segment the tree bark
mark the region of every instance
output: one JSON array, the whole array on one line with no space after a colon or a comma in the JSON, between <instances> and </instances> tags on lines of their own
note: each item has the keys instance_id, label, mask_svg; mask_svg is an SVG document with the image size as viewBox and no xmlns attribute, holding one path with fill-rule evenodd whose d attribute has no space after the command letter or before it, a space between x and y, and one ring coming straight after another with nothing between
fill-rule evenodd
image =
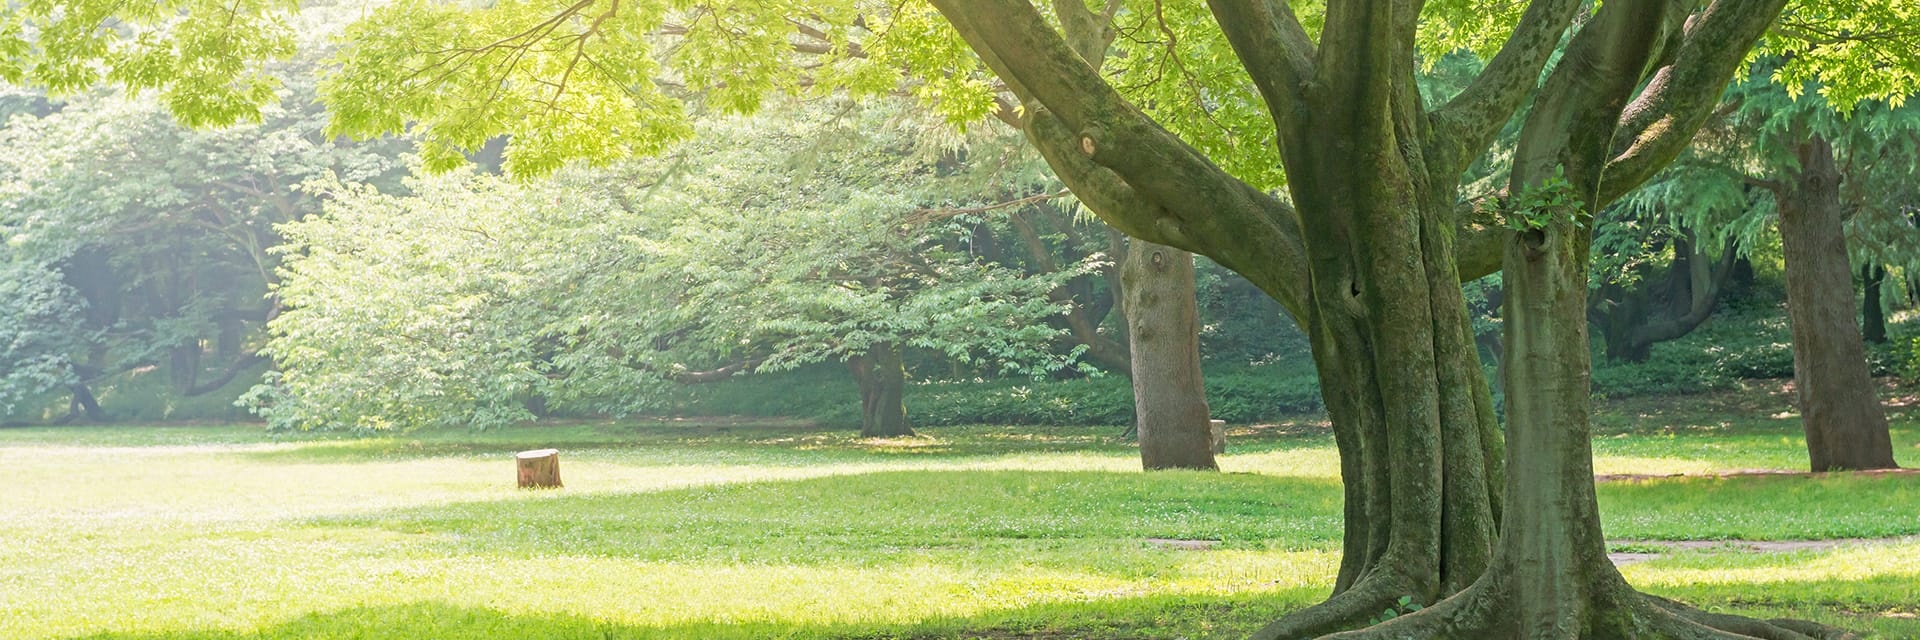
<instances>
[{"instance_id":1,"label":"tree bark","mask_svg":"<svg viewBox=\"0 0 1920 640\"><path fill-rule=\"evenodd\" d=\"M1862 336L1853 318L1852 277L1842 223L1843 212L1839 194L1840 175L1830 142L1811 134L1795 150L1800 169L1781 184L1778 200L1789 317L1793 341L1795 385L1813 471L1894 468L1888 424L1868 368Z\"/></svg>"},{"instance_id":2,"label":"tree bark","mask_svg":"<svg viewBox=\"0 0 1920 640\"><path fill-rule=\"evenodd\" d=\"M880 343L872 346L864 355L852 357L848 361L860 388L862 403L860 436L865 437L890 437L915 435L914 430L910 427L904 402L905 375L903 362L898 346L892 343Z\"/></svg>"},{"instance_id":3,"label":"tree bark","mask_svg":"<svg viewBox=\"0 0 1920 640\"><path fill-rule=\"evenodd\" d=\"M1887 272L1883 265L1874 264L1862 267L1863 291L1863 339L1868 342L1883 344L1887 343L1885 306L1882 300L1882 290Z\"/></svg>"},{"instance_id":4,"label":"tree bark","mask_svg":"<svg viewBox=\"0 0 1920 640\"><path fill-rule=\"evenodd\" d=\"M169 350L169 376L176 390L183 394L197 386L198 378L202 368L201 363L202 349L198 340L191 340L186 344L175 346Z\"/></svg>"},{"instance_id":5,"label":"tree bark","mask_svg":"<svg viewBox=\"0 0 1920 640\"><path fill-rule=\"evenodd\" d=\"M1123 311L1129 326L1136 425L1143 466L1146 470L1175 469L1216 470L1207 402L1205 397L1198 344L1198 320L1192 253L1135 239L1122 268Z\"/></svg>"}]
</instances>

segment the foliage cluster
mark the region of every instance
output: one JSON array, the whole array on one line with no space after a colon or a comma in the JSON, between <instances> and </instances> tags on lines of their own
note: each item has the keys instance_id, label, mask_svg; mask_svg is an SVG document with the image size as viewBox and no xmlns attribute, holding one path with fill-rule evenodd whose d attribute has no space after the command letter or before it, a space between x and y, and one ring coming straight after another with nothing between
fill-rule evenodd
<instances>
[{"instance_id":1,"label":"foliage cluster","mask_svg":"<svg viewBox=\"0 0 1920 640\"><path fill-rule=\"evenodd\" d=\"M256 353L263 323L280 309L269 291L277 261L267 250L281 241L274 227L319 211L319 200L294 188L303 181L325 176L380 183L392 177L406 144L390 140L355 145L323 136L327 119L297 68L275 77L285 99L259 112L260 121L216 130L191 130L155 99L91 93L57 101L26 93L0 97L13 110L0 135L0 268L7 282L0 309L0 415L36 416L45 408L64 410L69 389L103 398L117 395L142 406L109 407L107 417L168 418L172 404L229 405L237 392L209 404L198 399L258 371Z\"/></svg>"},{"instance_id":2,"label":"foliage cluster","mask_svg":"<svg viewBox=\"0 0 1920 640\"><path fill-rule=\"evenodd\" d=\"M618 415L657 407L677 385L857 358L871 349L901 347L932 352L983 375L1041 376L1074 367L1074 353L1055 350L1060 331L1046 322L1064 309L1046 293L1097 266L1099 255L1051 273L1030 274L976 258L962 241L972 229L960 216L980 178L965 171L967 150L917 144L926 124L884 109L858 109L828 101L755 116L705 119L702 137L669 156L522 184L470 173L416 180L413 196L397 197L350 185L332 185L327 216L283 227L289 239L280 293L291 309L274 323L271 351L284 373L249 399L274 424L285 427L409 428L438 425L495 426L547 412Z\"/></svg>"},{"instance_id":3,"label":"foliage cluster","mask_svg":"<svg viewBox=\"0 0 1920 640\"><path fill-rule=\"evenodd\" d=\"M1130 424L1135 417L1131 381L1124 376L1108 375L1092 378L928 380L908 385L905 402L917 425L938 426L989 424L1049 426L1102 426ZM668 404L665 414L688 416L796 417L836 426L859 424L859 405L851 380L829 367L745 378L722 385L705 385L687 389ZM1322 411L1318 382L1308 362L1298 361L1288 364L1207 368L1205 380L1211 417L1235 424L1272 423Z\"/></svg>"}]
</instances>

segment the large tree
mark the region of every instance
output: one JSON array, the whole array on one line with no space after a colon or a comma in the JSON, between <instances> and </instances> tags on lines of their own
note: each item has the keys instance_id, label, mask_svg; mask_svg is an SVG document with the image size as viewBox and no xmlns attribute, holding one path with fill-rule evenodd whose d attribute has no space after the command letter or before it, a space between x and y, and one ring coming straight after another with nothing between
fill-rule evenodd
<instances>
[{"instance_id":1,"label":"large tree","mask_svg":"<svg viewBox=\"0 0 1920 640\"><path fill-rule=\"evenodd\" d=\"M1920 109L1875 103L1831 105L1825 95L1789 97L1800 89L1756 82L1742 86L1740 120L1753 139L1744 147L1743 179L1770 194L1777 211L1793 346L1795 388L1813 471L1895 468L1887 420L1870 373L1861 326L1856 324L1852 254L1883 255L1914 242L1903 202L1889 197L1914 175L1915 131L1920 129ZM1850 251L1849 226L1865 241L1858 244L1876 251Z\"/></svg>"},{"instance_id":2,"label":"large tree","mask_svg":"<svg viewBox=\"0 0 1920 640\"><path fill-rule=\"evenodd\" d=\"M1778 246L1783 263L1788 318L1792 327L1795 391L1806 433L1813 471L1894 467L1887 421L1870 373L1863 340L1875 327L1879 304L1874 274L1881 264L1904 262L1920 245L1920 236L1909 217L1920 107L1884 100L1850 102L1813 92L1819 85L1789 86L1771 80L1779 61L1764 60L1728 92L1715 122L1701 132L1686 159L1629 200L1637 208L1680 206L1677 218L1699 233L1747 248ZM1862 315L1867 327L1855 325L1854 263L1869 285ZM1731 266L1729 250L1715 276L1700 276L1710 288ZM1691 271L1703 272L1695 258Z\"/></svg>"},{"instance_id":3,"label":"large tree","mask_svg":"<svg viewBox=\"0 0 1920 640\"><path fill-rule=\"evenodd\" d=\"M1427 602L1455 593L1447 601L1360 633L1391 637L1563 637L1707 636L1745 631L1793 636L1785 626L1705 616L1633 592L1606 559L1594 503L1590 460L1585 313L1591 214L1671 161L1711 111L1723 86L1784 5L1780 2L1714 2L1696 12L1689 3L1611 2L1596 10L1577 2L1530 2L1506 42L1465 90L1429 108L1415 85L1423 5L1409 2L1331 2L1315 37L1287 4L1217 0L1209 5L1271 113L1295 209L1238 179L1150 119L1079 58L1035 8L1019 0L936 0L935 5L1025 103L1031 138L1083 199L1127 204L1097 211L1131 234L1206 253L1267 289L1308 326L1340 447L1348 491L1346 552L1334 598L1263 630L1263 638L1315 635L1353 625L1407 593ZM1493 207L1517 233L1504 235L1507 431L1512 459L1503 496L1497 493L1501 445L1472 350L1457 279L1485 267L1477 237L1459 241L1458 179L1531 93L1510 169L1510 194ZM1540 88L1535 84L1561 39L1577 21L1580 25Z\"/></svg>"}]
</instances>

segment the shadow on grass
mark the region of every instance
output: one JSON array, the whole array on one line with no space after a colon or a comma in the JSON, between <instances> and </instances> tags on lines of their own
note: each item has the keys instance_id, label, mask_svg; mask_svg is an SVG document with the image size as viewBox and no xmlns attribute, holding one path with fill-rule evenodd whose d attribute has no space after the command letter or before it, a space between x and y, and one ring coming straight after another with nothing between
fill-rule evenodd
<instances>
[{"instance_id":1,"label":"shadow on grass","mask_svg":"<svg viewBox=\"0 0 1920 640\"><path fill-rule=\"evenodd\" d=\"M656 625L622 623L566 612L520 613L435 601L316 612L255 629L208 629L149 632L111 632L72 636L68 640L565 640L694 639L932 640L959 639L1002 640L1142 640L1243 638L1267 622L1324 596L1318 588L1299 588L1280 591L1221 595L1170 595L1097 599L1068 603L1051 603L988 611L972 616L938 617L910 623L816 623L761 620L722 622L697 621ZM1724 601L1709 597L1708 609L1761 617L1786 616L1812 619L1885 638L1920 638L1920 620L1900 611L1863 611L1843 603L1803 602L1792 598ZM1754 594L1793 594L1819 591L1824 582L1782 581L1742 585Z\"/></svg>"},{"instance_id":2,"label":"shadow on grass","mask_svg":"<svg viewBox=\"0 0 1920 640\"><path fill-rule=\"evenodd\" d=\"M433 601L312 613L272 625L243 630L213 629L102 633L70 637L76 640L613 640L662 638L712 640L775 638L837 640L873 639L928 640L950 638L1060 640L1071 638L1102 639L1243 638L1265 622L1325 595L1318 589L1295 589L1287 591L1216 596L1180 595L1101 599L1071 603L1048 603L1019 608L988 611L975 616L934 618L914 623L811 623L770 620L731 622L691 622L661 625L625 624L572 613L555 612L526 614Z\"/></svg>"},{"instance_id":3,"label":"shadow on grass","mask_svg":"<svg viewBox=\"0 0 1920 640\"><path fill-rule=\"evenodd\" d=\"M1603 525L1609 535L1624 538L1694 540L1738 539L1769 540L1876 538L1920 534L1920 517L1912 506L1920 503L1920 476L1906 474L1835 473L1817 477L1789 475L1754 475L1727 477L1682 477L1602 483L1597 487Z\"/></svg>"},{"instance_id":4,"label":"shadow on grass","mask_svg":"<svg viewBox=\"0 0 1920 640\"><path fill-rule=\"evenodd\" d=\"M854 431L801 425L658 423L521 425L484 432L440 430L393 436L342 438L337 436L291 437L281 440L282 447L235 453L246 458L266 462L332 463L418 459L453 456L500 455L536 448L619 452L624 455L739 464L794 466L836 462L881 462L907 460L965 460L1029 454L1071 453L1120 458L1138 456L1133 442L1119 438L1119 428L984 426L922 428L919 436L892 438L861 438ZM1232 433L1234 454L1332 446L1330 436L1324 429L1265 426L1243 428Z\"/></svg>"},{"instance_id":5,"label":"shadow on grass","mask_svg":"<svg viewBox=\"0 0 1920 640\"><path fill-rule=\"evenodd\" d=\"M1147 538L1218 540L1220 548L1329 548L1339 541L1341 489L1337 481L1239 474L995 471L877 471L794 480L749 481L639 493L599 494L527 493L516 499L468 502L311 520L308 524L326 527L366 527L432 535L456 552L522 555L587 555L663 561L720 560L814 565L852 560L864 563L911 560L942 551L982 554L1030 548L1059 554L1062 562L1098 564L1075 554L1143 547Z\"/></svg>"}]
</instances>

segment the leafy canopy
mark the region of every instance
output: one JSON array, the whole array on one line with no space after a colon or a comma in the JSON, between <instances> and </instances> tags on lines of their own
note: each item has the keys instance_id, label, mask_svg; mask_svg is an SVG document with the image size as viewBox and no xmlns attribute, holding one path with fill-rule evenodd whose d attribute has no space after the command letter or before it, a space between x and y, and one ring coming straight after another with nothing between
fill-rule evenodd
<instances>
[{"instance_id":1,"label":"leafy canopy","mask_svg":"<svg viewBox=\"0 0 1920 640\"><path fill-rule=\"evenodd\" d=\"M883 110L850 110L833 104L698 121L698 140L665 157L562 172L545 181L516 182L464 172L415 180L410 197L336 184L326 216L288 225L282 294L291 309L274 323L271 351L285 372L254 400L280 426L372 428L500 424L529 416L528 399L539 398L557 411L618 414L659 407L680 384L849 359L885 343L928 351L981 372L1041 374L1072 365L1074 354L1054 350L1060 332L1046 322L1065 310L1046 293L1093 268L1092 262L1035 277L973 256L964 241L972 228L952 212L980 187L971 157L997 167L994 154L943 152L917 138L927 124ZM1015 146L1003 139L974 141L976 149Z\"/></svg>"}]
</instances>

